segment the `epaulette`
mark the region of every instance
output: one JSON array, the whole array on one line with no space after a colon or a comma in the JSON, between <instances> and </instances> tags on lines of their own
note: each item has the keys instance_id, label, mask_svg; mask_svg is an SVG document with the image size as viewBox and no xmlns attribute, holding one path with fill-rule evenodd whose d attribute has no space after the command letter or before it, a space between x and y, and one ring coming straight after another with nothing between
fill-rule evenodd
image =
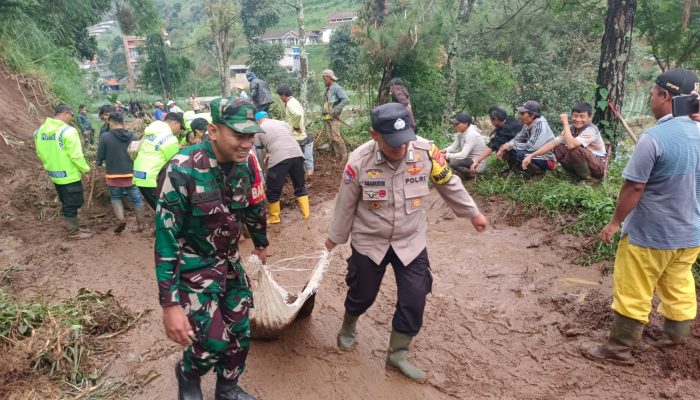
<instances>
[{"instance_id":1,"label":"epaulette","mask_svg":"<svg viewBox=\"0 0 700 400\"><path fill-rule=\"evenodd\" d=\"M351 153L348 161L353 160L353 161L361 159L370 154L374 152L374 140L371 140L361 145L357 148Z\"/></svg>"},{"instance_id":2,"label":"epaulette","mask_svg":"<svg viewBox=\"0 0 700 400\"><path fill-rule=\"evenodd\" d=\"M415 141L413 141L413 143L414 147L423 150L429 151L432 149L433 143L430 141L420 138Z\"/></svg>"}]
</instances>

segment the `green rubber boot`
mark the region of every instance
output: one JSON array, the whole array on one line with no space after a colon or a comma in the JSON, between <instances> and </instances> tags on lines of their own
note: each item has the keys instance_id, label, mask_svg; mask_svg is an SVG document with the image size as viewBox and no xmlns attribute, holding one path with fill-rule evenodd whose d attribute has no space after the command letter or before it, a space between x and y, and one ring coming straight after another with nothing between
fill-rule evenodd
<instances>
[{"instance_id":1,"label":"green rubber boot","mask_svg":"<svg viewBox=\"0 0 700 400\"><path fill-rule=\"evenodd\" d=\"M582 353L585 357L595 361L609 361L616 364L627 365L633 365L635 360L631 352L632 347L638 343L641 339L644 327L644 324L638 321L619 314L615 312L613 321L607 342L586 349L582 349Z\"/></svg>"},{"instance_id":2,"label":"green rubber boot","mask_svg":"<svg viewBox=\"0 0 700 400\"><path fill-rule=\"evenodd\" d=\"M676 321L666 318L664 322L662 337L650 344L654 346L660 348L668 347L685 344L691 332L691 320L681 321Z\"/></svg>"},{"instance_id":3,"label":"green rubber boot","mask_svg":"<svg viewBox=\"0 0 700 400\"><path fill-rule=\"evenodd\" d=\"M136 232L143 232L146 227L145 205L141 205L140 206L136 206L134 207L136 216L137 223L137 227Z\"/></svg>"},{"instance_id":4,"label":"green rubber boot","mask_svg":"<svg viewBox=\"0 0 700 400\"><path fill-rule=\"evenodd\" d=\"M111 200L111 204L116 218L118 222L114 230L114 233L121 233L125 229L127 224L124 215L124 207L123 203L121 199L117 200Z\"/></svg>"},{"instance_id":5,"label":"green rubber boot","mask_svg":"<svg viewBox=\"0 0 700 400\"><path fill-rule=\"evenodd\" d=\"M420 369L407 360L407 356L413 337L396 331L392 330L389 349L386 361L386 367L390 369L396 369L409 379L420 384L426 382L428 378L426 372Z\"/></svg>"},{"instance_id":6,"label":"green rubber boot","mask_svg":"<svg viewBox=\"0 0 700 400\"><path fill-rule=\"evenodd\" d=\"M94 232L88 229L80 228L77 216L71 217L64 216L64 227L68 232L70 239L81 240L91 238L94 234Z\"/></svg>"},{"instance_id":7,"label":"green rubber boot","mask_svg":"<svg viewBox=\"0 0 700 400\"><path fill-rule=\"evenodd\" d=\"M571 164L570 167L573 172L578 179L585 181L592 181L594 180L591 175L590 169L588 165L584 163L585 164Z\"/></svg>"},{"instance_id":8,"label":"green rubber boot","mask_svg":"<svg viewBox=\"0 0 700 400\"><path fill-rule=\"evenodd\" d=\"M337 344L340 350L345 351L350 351L354 349L357 344L357 335L356 326L359 316L353 316L346 312L345 312L342 325L340 330L337 336Z\"/></svg>"}]
</instances>

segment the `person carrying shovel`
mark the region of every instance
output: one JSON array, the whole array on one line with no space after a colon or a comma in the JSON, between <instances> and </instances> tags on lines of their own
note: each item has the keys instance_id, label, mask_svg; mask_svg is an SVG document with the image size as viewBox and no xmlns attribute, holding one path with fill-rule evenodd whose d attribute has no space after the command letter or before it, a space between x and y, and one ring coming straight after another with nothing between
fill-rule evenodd
<instances>
[{"instance_id":1,"label":"person carrying shovel","mask_svg":"<svg viewBox=\"0 0 700 400\"><path fill-rule=\"evenodd\" d=\"M322 111L322 118L324 123L321 134L329 136L331 148L336 158L340 158L341 162L347 161L347 152L345 143L340 133L340 128L344 123L340 118L343 108L349 103L349 99L347 95L340 85L336 82L338 79L332 70L327 69L322 72L323 81L326 87Z\"/></svg>"}]
</instances>

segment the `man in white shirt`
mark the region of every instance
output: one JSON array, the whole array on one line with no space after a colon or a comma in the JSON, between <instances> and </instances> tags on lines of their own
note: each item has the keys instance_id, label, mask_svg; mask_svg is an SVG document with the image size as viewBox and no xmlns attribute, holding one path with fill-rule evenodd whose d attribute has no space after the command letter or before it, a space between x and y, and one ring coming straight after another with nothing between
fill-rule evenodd
<instances>
[{"instance_id":1,"label":"man in white shirt","mask_svg":"<svg viewBox=\"0 0 700 400\"><path fill-rule=\"evenodd\" d=\"M449 121L453 124L453 129L456 134L454 142L448 147L442 150L446 158L451 169L462 179L469 179L473 178L470 168L474 161L483 151L486 147L478 127L474 125L472 116L464 112L460 112ZM478 164L475 170L478 174L485 170L487 163L485 159Z\"/></svg>"}]
</instances>

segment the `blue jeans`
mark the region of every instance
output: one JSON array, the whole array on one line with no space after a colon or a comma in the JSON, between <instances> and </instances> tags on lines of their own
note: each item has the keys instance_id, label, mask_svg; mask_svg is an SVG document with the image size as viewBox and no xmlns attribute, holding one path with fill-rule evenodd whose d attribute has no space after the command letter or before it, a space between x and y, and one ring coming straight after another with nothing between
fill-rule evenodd
<instances>
[{"instance_id":1,"label":"blue jeans","mask_svg":"<svg viewBox=\"0 0 700 400\"><path fill-rule=\"evenodd\" d=\"M134 206L143 206L144 203L142 198L138 186L133 185L129 187L123 187L109 186L110 200L120 200L124 197L129 197L131 201Z\"/></svg>"},{"instance_id":2,"label":"blue jeans","mask_svg":"<svg viewBox=\"0 0 700 400\"><path fill-rule=\"evenodd\" d=\"M307 144L302 146L301 145L304 156L304 166L307 172L308 171L313 171L314 169L313 146L313 141L311 141Z\"/></svg>"},{"instance_id":3,"label":"blue jeans","mask_svg":"<svg viewBox=\"0 0 700 400\"><path fill-rule=\"evenodd\" d=\"M512 150L509 152L512 156L512 157L519 161L518 165L518 169L521 169L520 164L522 161L529 153L523 150ZM550 170L549 164L548 164L547 160L532 158L532 164L534 164L538 167L544 171Z\"/></svg>"}]
</instances>

